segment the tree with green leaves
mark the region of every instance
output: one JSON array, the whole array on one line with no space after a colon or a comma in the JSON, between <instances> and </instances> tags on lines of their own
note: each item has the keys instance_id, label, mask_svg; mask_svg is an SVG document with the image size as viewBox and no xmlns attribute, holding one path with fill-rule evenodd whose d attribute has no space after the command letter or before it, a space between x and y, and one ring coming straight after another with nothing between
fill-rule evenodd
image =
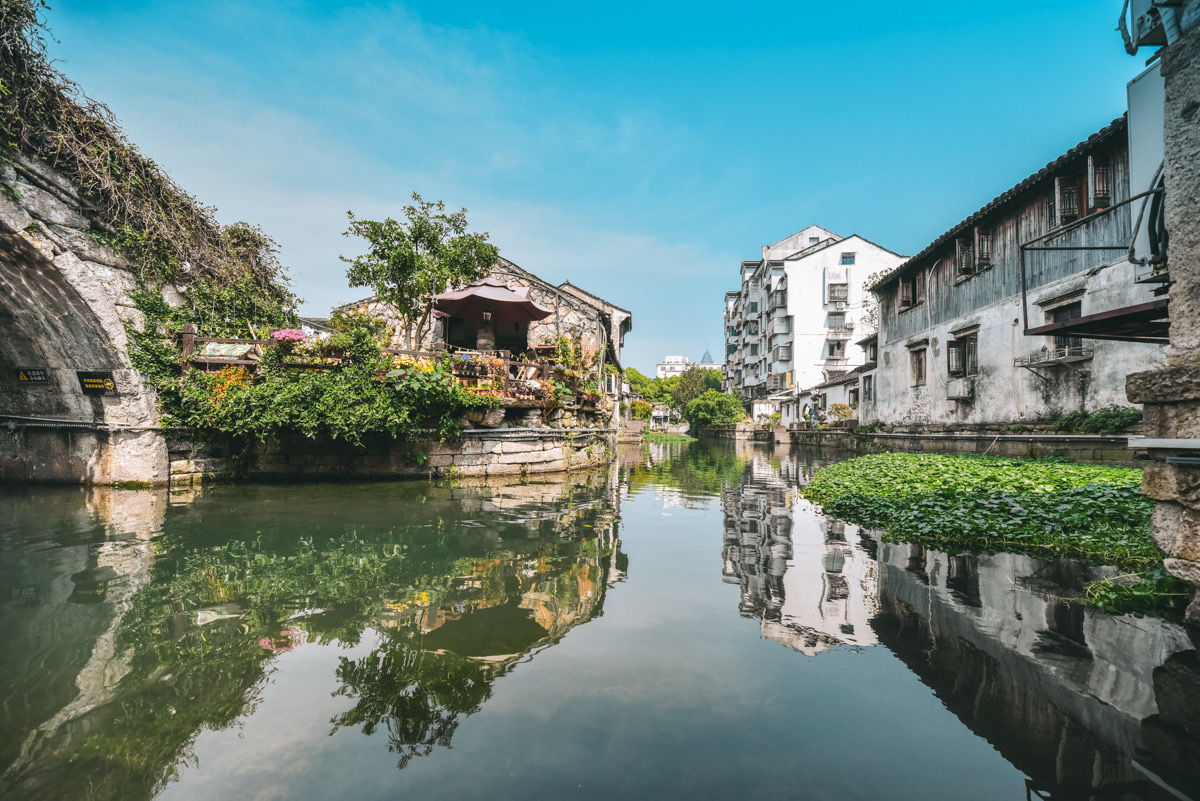
<instances>
[{"instance_id":1,"label":"tree with green leaves","mask_svg":"<svg viewBox=\"0 0 1200 801\"><path fill-rule=\"evenodd\" d=\"M705 370L697 366L693 366L679 376L678 384L673 388L670 399L671 405L686 417L686 411L690 402L704 394L706 390Z\"/></svg>"},{"instance_id":2,"label":"tree with green leaves","mask_svg":"<svg viewBox=\"0 0 1200 801\"><path fill-rule=\"evenodd\" d=\"M720 392L710 389L689 403L686 410L686 417L695 428L714 425L728 425L739 422L745 414L741 399L734 395Z\"/></svg>"},{"instance_id":3,"label":"tree with green leaves","mask_svg":"<svg viewBox=\"0 0 1200 801\"><path fill-rule=\"evenodd\" d=\"M350 286L370 287L380 300L392 305L402 317L416 321L415 342L421 342L432 317L432 297L451 287L470 283L485 276L498 259L498 249L488 241L488 233L467 232L466 208L448 214L443 201L427 202L415 191L412 196L413 204L404 207L405 222L386 217L383 221L361 220L348 211L349 227L344 235L364 238L369 244L368 253L352 259L342 255L341 260L349 264L347 275Z\"/></svg>"},{"instance_id":4,"label":"tree with green leaves","mask_svg":"<svg viewBox=\"0 0 1200 801\"><path fill-rule=\"evenodd\" d=\"M710 390L722 391L723 376L720 370L712 368L702 368L702 373L705 390Z\"/></svg>"}]
</instances>

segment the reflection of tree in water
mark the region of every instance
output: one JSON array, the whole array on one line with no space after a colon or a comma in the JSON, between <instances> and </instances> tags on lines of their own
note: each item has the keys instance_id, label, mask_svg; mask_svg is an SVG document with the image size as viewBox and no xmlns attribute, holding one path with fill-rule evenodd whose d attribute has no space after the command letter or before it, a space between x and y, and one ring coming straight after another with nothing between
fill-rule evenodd
<instances>
[{"instance_id":1,"label":"reflection of tree in water","mask_svg":"<svg viewBox=\"0 0 1200 801\"><path fill-rule=\"evenodd\" d=\"M354 708L334 718L334 728L361 726L363 734L373 734L381 723L388 729L389 749L401 755L398 766L403 769L414 756L429 755L435 746L447 747L462 715L474 713L490 696L494 670L487 664L452 654L436 654L421 650L411 642L394 639L360 660L341 659L337 674L342 686L336 694L357 699Z\"/></svg>"},{"instance_id":2,"label":"reflection of tree in water","mask_svg":"<svg viewBox=\"0 0 1200 801\"><path fill-rule=\"evenodd\" d=\"M479 709L506 663L597 614L611 566L617 561L615 512L606 483L576 476L538 486L422 488L419 500L412 488L305 488L309 499L287 494L289 505L269 504L287 488L221 488L185 509L173 509L155 546L149 579L128 601L116 630L114 679L98 703L35 737L27 759L3 781L23 797L150 798L193 761L192 748L200 730L225 730L253 711L282 653L312 642L356 644L366 635L381 642L371 655L339 665L340 695L354 699L354 707L334 720L335 728L359 726L367 733L383 727L404 762L449 740L462 717ZM477 623L505 624L505 638L480 638Z\"/></svg>"},{"instance_id":3,"label":"reflection of tree in water","mask_svg":"<svg viewBox=\"0 0 1200 801\"><path fill-rule=\"evenodd\" d=\"M678 489L688 496L717 496L725 487L739 485L746 471L748 461L730 449L705 446L693 443L655 445L650 443L643 443L643 463L628 467L627 480L631 490L638 490L650 485L666 486Z\"/></svg>"}]
</instances>

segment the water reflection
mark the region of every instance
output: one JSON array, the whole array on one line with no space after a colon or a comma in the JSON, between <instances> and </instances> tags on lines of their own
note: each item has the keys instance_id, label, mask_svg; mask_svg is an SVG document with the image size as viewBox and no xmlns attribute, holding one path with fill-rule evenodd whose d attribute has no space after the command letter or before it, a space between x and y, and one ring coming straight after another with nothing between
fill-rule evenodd
<instances>
[{"instance_id":1,"label":"water reflection","mask_svg":"<svg viewBox=\"0 0 1200 801\"><path fill-rule=\"evenodd\" d=\"M450 742L456 728L490 698L495 680L600 613L606 589L625 575L616 528L620 500L611 474L596 473L506 486L409 484L305 487L224 487L173 495L165 491L6 489L0 498L2 599L0 670L5 725L0 728L0 789L7 798L149 798L195 759L192 747L200 731L226 729L253 712L282 655L317 644L353 651L339 659L334 694L346 700L331 727L384 733L401 766Z\"/></svg>"},{"instance_id":2,"label":"water reflection","mask_svg":"<svg viewBox=\"0 0 1200 801\"><path fill-rule=\"evenodd\" d=\"M826 516L797 495L816 467L835 456L750 446L730 449L745 464L740 481L727 484L722 496L725 535L722 555L726 580L741 587L740 613L760 620L762 636L812 656L839 646L886 645L961 720L1026 775L1031 798L1191 798L1200 792L1200 670L1193 630L1158 619L1103 614L1068 601L1101 572L1068 560L1041 560L1013 554L953 555L912 545L881 542L877 534Z\"/></svg>"},{"instance_id":3,"label":"water reflection","mask_svg":"<svg viewBox=\"0 0 1200 801\"><path fill-rule=\"evenodd\" d=\"M723 448L694 444L627 447L620 470L510 484L217 487L190 493L36 488L0 490L0 795L10 798L332 797L352 782L361 797L490 795L495 798L783 797L1148 799L1197 797L1200 784L1200 664L1191 631L1165 621L1102 615L1064 601L1094 574L1086 566L1010 555L960 555L880 541L877 534L825 517L800 494L819 466L840 456L742 444Z\"/></svg>"}]
</instances>

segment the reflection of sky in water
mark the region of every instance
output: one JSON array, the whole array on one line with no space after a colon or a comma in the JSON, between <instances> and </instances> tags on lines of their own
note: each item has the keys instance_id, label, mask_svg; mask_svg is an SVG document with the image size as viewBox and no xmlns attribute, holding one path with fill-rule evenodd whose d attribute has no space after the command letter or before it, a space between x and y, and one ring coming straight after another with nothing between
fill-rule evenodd
<instances>
[{"instance_id":1,"label":"reflection of sky in water","mask_svg":"<svg viewBox=\"0 0 1200 801\"><path fill-rule=\"evenodd\" d=\"M1006 555L960 557L880 542L855 527L827 519L797 494L820 460L742 444L717 447L648 447L611 471L491 488L413 484L208 488L192 498L153 493L26 489L0 494L3 600L0 633L11 646L0 660L7 697L2 754L7 764L31 741L7 797L57 797L61 776L84 770L133 799L146 793L93 761L120 742L147 743L120 729L130 721L159 721L165 736L184 737L177 778L159 794L167 798L722 798L1021 799L1028 778L1052 797L1075 798L1124 786L1133 797L1167 798L1132 758L1166 776L1200 751L1189 738L1166 734L1187 711L1161 711L1158 696L1186 683L1195 653L1182 629L1163 622L1093 615L1053 600L1051 590L1084 580L1085 568ZM224 658L252 704L239 716L198 718L180 735L170 728L199 705L186 681L217 691L221 685L198 666ZM160 662L149 659L148 643L123 641L126 630L148 637Z\"/></svg>"}]
</instances>

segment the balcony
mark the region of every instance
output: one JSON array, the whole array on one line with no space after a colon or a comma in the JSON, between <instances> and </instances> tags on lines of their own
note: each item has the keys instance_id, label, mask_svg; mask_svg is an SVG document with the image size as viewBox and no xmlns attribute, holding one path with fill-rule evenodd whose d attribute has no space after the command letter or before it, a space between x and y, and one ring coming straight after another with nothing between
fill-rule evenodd
<instances>
[{"instance_id":1,"label":"balcony","mask_svg":"<svg viewBox=\"0 0 1200 801\"><path fill-rule=\"evenodd\" d=\"M769 298L769 308L774 309L787 306L787 292L780 290L775 290L770 293Z\"/></svg>"},{"instance_id":2,"label":"balcony","mask_svg":"<svg viewBox=\"0 0 1200 801\"><path fill-rule=\"evenodd\" d=\"M767 327L768 336L773 336L779 334L790 334L792 330L791 317L776 317L771 320Z\"/></svg>"},{"instance_id":3,"label":"balcony","mask_svg":"<svg viewBox=\"0 0 1200 801\"><path fill-rule=\"evenodd\" d=\"M792 358L792 349L791 345L775 347L773 354L773 360L777 362L790 362Z\"/></svg>"},{"instance_id":4,"label":"balcony","mask_svg":"<svg viewBox=\"0 0 1200 801\"><path fill-rule=\"evenodd\" d=\"M1060 213L1060 225L1047 233L1019 245L1019 259L1022 287L1022 313L1025 336L1051 336L1167 344L1169 340L1169 281L1167 244L1158 238L1158 204L1150 204L1150 213L1141 229L1135 225L1131 234L1111 215L1120 208L1125 217L1130 217L1129 205L1140 200L1144 210L1147 199L1164 191L1161 182L1157 186L1106 208L1075 219ZM1160 284L1157 288L1125 296L1127 305L1065 320L1031 325L1029 290L1039 285L1041 274L1064 253L1073 253L1081 272L1112 258L1138 242L1139 235L1148 237L1149 259L1155 272L1164 274L1162 281L1135 279L1135 283ZM1033 368L1031 364L1018 361L1019 366Z\"/></svg>"}]
</instances>

